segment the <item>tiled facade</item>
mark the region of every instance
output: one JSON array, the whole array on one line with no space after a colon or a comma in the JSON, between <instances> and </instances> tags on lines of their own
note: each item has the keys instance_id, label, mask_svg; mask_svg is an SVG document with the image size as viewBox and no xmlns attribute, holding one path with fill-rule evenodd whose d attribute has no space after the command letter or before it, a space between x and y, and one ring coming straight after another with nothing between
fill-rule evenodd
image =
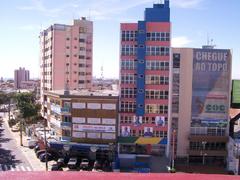
<instances>
[{"instance_id":1,"label":"tiled facade","mask_svg":"<svg viewBox=\"0 0 240 180\"><path fill-rule=\"evenodd\" d=\"M124 131L128 130L128 137L158 137L162 138L167 137L167 127L169 116L169 92L170 60L171 25L170 20L170 16L169 1L166 0L164 4L154 4L153 8L146 8L144 20L137 23L121 23L121 35L120 70L120 136L124 138Z\"/></svg>"}]
</instances>

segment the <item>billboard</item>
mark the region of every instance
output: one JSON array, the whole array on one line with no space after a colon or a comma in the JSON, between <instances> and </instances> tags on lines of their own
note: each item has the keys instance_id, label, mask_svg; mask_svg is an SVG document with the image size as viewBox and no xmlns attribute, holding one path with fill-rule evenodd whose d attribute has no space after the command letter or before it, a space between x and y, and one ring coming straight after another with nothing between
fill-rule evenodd
<instances>
[{"instance_id":1,"label":"billboard","mask_svg":"<svg viewBox=\"0 0 240 180\"><path fill-rule=\"evenodd\" d=\"M232 83L232 92L231 103L231 107L234 108L238 108L239 110L240 106L240 80L233 80Z\"/></svg>"},{"instance_id":2,"label":"billboard","mask_svg":"<svg viewBox=\"0 0 240 180\"><path fill-rule=\"evenodd\" d=\"M225 126L228 118L228 113L229 105L231 70L231 55L230 50L208 49L193 49L193 69L192 92L192 127L207 126Z\"/></svg>"}]
</instances>

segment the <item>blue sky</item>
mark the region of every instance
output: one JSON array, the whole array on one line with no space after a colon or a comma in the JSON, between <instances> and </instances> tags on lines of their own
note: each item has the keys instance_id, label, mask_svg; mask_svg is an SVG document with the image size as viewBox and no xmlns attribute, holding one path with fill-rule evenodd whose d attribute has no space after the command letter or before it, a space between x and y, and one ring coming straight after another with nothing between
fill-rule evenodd
<instances>
[{"instance_id":1,"label":"blue sky","mask_svg":"<svg viewBox=\"0 0 240 180\"><path fill-rule=\"evenodd\" d=\"M143 19L144 9L147 7L152 7L153 2L161 2L161 0L13 0L9 1L5 0L0 2L0 19L1 25L0 32L1 36L0 41L0 77L8 77L13 78L13 71L19 67L25 67L30 70L30 77L39 77L39 42L38 37L40 30L46 28L54 23L58 23L71 24L73 18L79 18L83 16L90 17L94 22L94 41L93 74L99 77L101 73L101 66L103 66L104 72L104 77L112 77L117 78L119 74L119 32L120 22L135 22ZM170 0L171 4L172 40L173 47L194 47L198 48L207 43L207 38L212 39L217 48L225 48L232 49L233 53L233 66L232 73L234 78L240 79L240 37L239 33L240 25L239 21L240 17L240 0L235 0Z\"/></svg>"}]
</instances>

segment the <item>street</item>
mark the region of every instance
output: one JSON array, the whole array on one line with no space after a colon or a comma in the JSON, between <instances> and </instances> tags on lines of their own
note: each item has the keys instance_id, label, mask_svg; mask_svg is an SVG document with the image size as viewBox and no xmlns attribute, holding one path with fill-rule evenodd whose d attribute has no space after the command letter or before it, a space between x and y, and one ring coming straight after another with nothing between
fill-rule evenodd
<instances>
[{"instance_id":1,"label":"street","mask_svg":"<svg viewBox=\"0 0 240 180\"><path fill-rule=\"evenodd\" d=\"M7 122L3 122L7 120L3 118L4 119L0 119L0 171L33 171L33 169L24 155L17 145L17 141L16 141L7 127ZM0 113L0 116L4 117L4 114L4 113ZM5 114L7 117L7 113L5 113Z\"/></svg>"}]
</instances>

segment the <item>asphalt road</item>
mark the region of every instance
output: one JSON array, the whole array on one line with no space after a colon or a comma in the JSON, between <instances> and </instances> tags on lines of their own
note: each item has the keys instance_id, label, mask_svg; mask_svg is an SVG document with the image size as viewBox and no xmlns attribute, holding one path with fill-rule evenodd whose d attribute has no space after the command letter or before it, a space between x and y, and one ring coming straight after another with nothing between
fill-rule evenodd
<instances>
[{"instance_id":1,"label":"asphalt road","mask_svg":"<svg viewBox=\"0 0 240 180\"><path fill-rule=\"evenodd\" d=\"M0 171L31 171L32 169L31 165L29 163L24 155L20 149L18 149L17 142L12 135L7 126L7 122L3 122L5 121L2 119L0 119ZM0 116L4 116L4 114L0 112Z\"/></svg>"}]
</instances>

